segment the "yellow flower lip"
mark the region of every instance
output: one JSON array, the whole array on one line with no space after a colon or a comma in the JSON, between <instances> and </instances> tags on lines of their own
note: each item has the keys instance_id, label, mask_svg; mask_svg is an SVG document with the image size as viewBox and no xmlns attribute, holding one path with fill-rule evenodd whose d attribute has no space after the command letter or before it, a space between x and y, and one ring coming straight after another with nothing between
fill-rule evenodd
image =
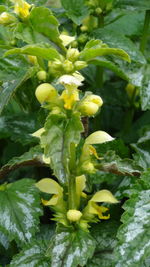
<instances>
[{"instance_id":1,"label":"yellow flower lip","mask_svg":"<svg viewBox=\"0 0 150 267\"><path fill-rule=\"evenodd\" d=\"M89 145L95 144L99 144L107 142L114 140L114 138L109 135L109 134L104 131L97 131L93 133L86 138L85 143L86 144L91 144Z\"/></svg>"}]
</instances>

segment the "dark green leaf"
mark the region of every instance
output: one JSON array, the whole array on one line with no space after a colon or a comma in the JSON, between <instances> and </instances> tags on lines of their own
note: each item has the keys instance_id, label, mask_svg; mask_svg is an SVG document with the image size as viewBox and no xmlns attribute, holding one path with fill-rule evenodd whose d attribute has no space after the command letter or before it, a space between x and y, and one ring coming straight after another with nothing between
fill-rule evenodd
<instances>
[{"instance_id":1,"label":"dark green leaf","mask_svg":"<svg viewBox=\"0 0 150 267\"><path fill-rule=\"evenodd\" d=\"M78 265L83 266L84 266L89 258L91 258L94 252L95 248L95 242L91 235L87 232L84 231L80 229L76 230L75 229L72 231L67 228L65 228L55 235L51 252L51 266L60 267L64 266L67 267L77 267Z\"/></svg>"},{"instance_id":2,"label":"dark green leaf","mask_svg":"<svg viewBox=\"0 0 150 267\"><path fill-rule=\"evenodd\" d=\"M42 134L41 139L41 144L44 149L45 153L46 156L51 158L51 165L54 171L54 173L61 183L64 183L66 179L66 171L68 163L68 161L70 153L70 144L73 143L78 144L80 140L80 135L83 130L83 127L80 118L80 114L78 113L74 113L70 119L67 119L65 115L61 114L51 114L49 115L45 124L45 129L46 131Z\"/></svg>"},{"instance_id":3,"label":"dark green leaf","mask_svg":"<svg viewBox=\"0 0 150 267\"><path fill-rule=\"evenodd\" d=\"M149 241L150 231L149 227L150 219L150 207L149 203L150 197L150 189L145 186L141 184L140 186L136 187L130 199L126 201L123 207L125 211L121 219L123 225L121 226L117 235L119 240L118 245L116 249L116 267L137 267L142 266L144 260L146 260L150 253L150 239Z\"/></svg>"},{"instance_id":4,"label":"dark green leaf","mask_svg":"<svg viewBox=\"0 0 150 267\"><path fill-rule=\"evenodd\" d=\"M116 5L117 7L122 8L128 9L133 11L134 10L146 10L150 9L150 7L149 0L135 0L137 1L133 0L117 0Z\"/></svg>"},{"instance_id":5,"label":"dark green leaf","mask_svg":"<svg viewBox=\"0 0 150 267\"><path fill-rule=\"evenodd\" d=\"M142 110L145 110L150 109L150 81L149 77L150 71L150 65L148 65L145 67L144 76L142 81L142 85L140 91L141 102Z\"/></svg>"},{"instance_id":6,"label":"dark green leaf","mask_svg":"<svg viewBox=\"0 0 150 267\"><path fill-rule=\"evenodd\" d=\"M33 70L32 68L29 68L29 65L27 61L21 56L16 56L15 58L11 56L12 57L3 58L3 53L6 51L7 47L3 46L0 49L0 57L1 55L0 64L0 80L3 81L2 87L0 87L0 92L1 90L0 97L0 111L1 113L3 109L10 99L11 97L19 86L26 80L31 76L32 76ZM10 47L7 48L10 49Z\"/></svg>"},{"instance_id":7,"label":"dark green leaf","mask_svg":"<svg viewBox=\"0 0 150 267\"><path fill-rule=\"evenodd\" d=\"M11 115L5 116L1 116L0 121L0 136L1 138L5 138L10 137L12 141L19 142L24 145L37 142L37 139L31 135L34 132L40 128L39 122L38 124L37 121L37 117L35 114L31 114L30 112L30 119L28 114L22 114L10 116Z\"/></svg>"},{"instance_id":8,"label":"dark green leaf","mask_svg":"<svg viewBox=\"0 0 150 267\"><path fill-rule=\"evenodd\" d=\"M40 205L40 201L39 194L37 190L34 186L34 180L28 179L22 179L22 180L15 182L12 184L8 184L1 185L0 198L0 202L4 204L0 206L0 231L4 232L7 236L10 241L13 240L17 241L19 245L23 244L31 240L34 236L38 229L39 220L39 216L43 214Z\"/></svg>"},{"instance_id":9,"label":"dark green leaf","mask_svg":"<svg viewBox=\"0 0 150 267\"><path fill-rule=\"evenodd\" d=\"M96 225L92 225L94 226L91 231L92 236L95 238L96 242L96 249L94 254L91 260L89 260L86 266L89 267L100 267L98 266L105 267L114 267L114 256L113 251L117 243L116 236L117 230L119 226L119 222L110 220L111 221L101 222Z\"/></svg>"},{"instance_id":10,"label":"dark green leaf","mask_svg":"<svg viewBox=\"0 0 150 267\"><path fill-rule=\"evenodd\" d=\"M8 50L5 54L6 56L16 54L22 54L33 55L38 57L38 56L48 60L50 60L61 57L59 55L59 54L56 49L50 47L48 48L42 47L42 45L35 44L33 45L28 45L22 48L16 48Z\"/></svg>"},{"instance_id":11,"label":"dark green leaf","mask_svg":"<svg viewBox=\"0 0 150 267\"><path fill-rule=\"evenodd\" d=\"M39 166L43 164L44 166L43 158L42 160L43 155L42 150L40 147L41 146L36 146L30 149L30 150L19 157L15 157L13 158L5 165L0 169L0 178L4 178L9 172L18 168L22 166Z\"/></svg>"},{"instance_id":12,"label":"dark green leaf","mask_svg":"<svg viewBox=\"0 0 150 267\"><path fill-rule=\"evenodd\" d=\"M110 151L106 153L98 166L98 169L104 171L109 172L120 175L139 176L141 171L141 168L137 166L135 162L133 160L129 159L122 159L117 155L113 152L115 151Z\"/></svg>"},{"instance_id":13,"label":"dark green leaf","mask_svg":"<svg viewBox=\"0 0 150 267\"><path fill-rule=\"evenodd\" d=\"M88 62L90 64L92 64L104 67L105 68L112 70L114 72L120 77L125 80L129 81L129 77L126 73L119 65L119 64L116 63L118 62L113 62L107 59L108 58L101 57L97 57L97 58Z\"/></svg>"},{"instance_id":14,"label":"dark green leaf","mask_svg":"<svg viewBox=\"0 0 150 267\"><path fill-rule=\"evenodd\" d=\"M6 249L8 249L9 245L9 241L6 235L2 232L0 232L0 244Z\"/></svg>"},{"instance_id":15,"label":"dark green leaf","mask_svg":"<svg viewBox=\"0 0 150 267\"><path fill-rule=\"evenodd\" d=\"M78 25L80 25L85 17L87 17L89 13L88 6L86 6L86 1L84 0L61 0L62 5L66 11L68 16L72 21Z\"/></svg>"},{"instance_id":16,"label":"dark green leaf","mask_svg":"<svg viewBox=\"0 0 150 267\"><path fill-rule=\"evenodd\" d=\"M47 248L47 243L43 241L34 241L25 246L25 247L19 254L14 257L9 266L12 267L22 267L26 266L39 267L47 267L51 266L50 263L50 258L45 256Z\"/></svg>"}]
</instances>

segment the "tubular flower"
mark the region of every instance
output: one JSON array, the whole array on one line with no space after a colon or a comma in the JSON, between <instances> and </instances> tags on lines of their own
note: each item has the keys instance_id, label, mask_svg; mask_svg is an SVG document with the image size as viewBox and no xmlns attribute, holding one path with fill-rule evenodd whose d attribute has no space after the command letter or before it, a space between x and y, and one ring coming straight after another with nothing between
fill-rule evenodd
<instances>
[{"instance_id":1,"label":"tubular flower","mask_svg":"<svg viewBox=\"0 0 150 267\"><path fill-rule=\"evenodd\" d=\"M82 85L82 81L81 78L82 76L78 74L73 75L75 74L71 75L63 75L59 78L58 83L62 84L62 86L63 84L65 88L69 90L70 89L76 89L80 86Z\"/></svg>"},{"instance_id":2,"label":"tubular flower","mask_svg":"<svg viewBox=\"0 0 150 267\"><path fill-rule=\"evenodd\" d=\"M60 34L59 38L61 39L64 46L66 46L75 40L75 37L71 36L69 36L66 34Z\"/></svg>"},{"instance_id":3,"label":"tubular flower","mask_svg":"<svg viewBox=\"0 0 150 267\"><path fill-rule=\"evenodd\" d=\"M101 190L97 192L96 192L93 197L89 200L88 204L85 208L83 214L83 218L90 218L92 214L93 215L99 215L97 216L101 219L109 219L110 217L110 215L104 215L102 214L109 210L108 209L108 208L101 206L95 203L105 202L108 203L118 203L118 200L114 197L110 191L106 190Z\"/></svg>"},{"instance_id":4,"label":"tubular flower","mask_svg":"<svg viewBox=\"0 0 150 267\"><path fill-rule=\"evenodd\" d=\"M57 205L57 206L63 203L63 189L57 182L52 179L48 178L45 178L41 180L37 183L36 182L36 187L41 191L45 193L52 194L53 194L53 195L50 200L47 201L47 200L42 199L42 201L43 205L48 206L53 206Z\"/></svg>"},{"instance_id":5,"label":"tubular flower","mask_svg":"<svg viewBox=\"0 0 150 267\"><path fill-rule=\"evenodd\" d=\"M99 144L114 140L114 138L112 137L107 133L103 131L97 131L93 133L86 138L85 143L86 144L91 144L89 145L95 144Z\"/></svg>"},{"instance_id":6,"label":"tubular flower","mask_svg":"<svg viewBox=\"0 0 150 267\"><path fill-rule=\"evenodd\" d=\"M61 100L62 98L64 102L64 107L67 109L72 109L73 106L75 102L79 100L79 94L77 89L73 90L66 90L68 89L64 90L61 96L60 95Z\"/></svg>"},{"instance_id":7,"label":"tubular flower","mask_svg":"<svg viewBox=\"0 0 150 267\"><path fill-rule=\"evenodd\" d=\"M29 16L30 12L31 5L26 2L27 1L21 0L13 0L11 1L15 3L15 5L14 12L18 15L23 18L27 18Z\"/></svg>"}]
</instances>

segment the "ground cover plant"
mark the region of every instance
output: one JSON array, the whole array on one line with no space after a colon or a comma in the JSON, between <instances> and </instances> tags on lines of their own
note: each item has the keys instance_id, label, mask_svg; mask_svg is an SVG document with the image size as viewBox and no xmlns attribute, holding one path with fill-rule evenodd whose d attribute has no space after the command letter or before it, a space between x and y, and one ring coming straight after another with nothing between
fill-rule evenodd
<instances>
[{"instance_id":1,"label":"ground cover plant","mask_svg":"<svg viewBox=\"0 0 150 267\"><path fill-rule=\"evenodd\" d=\"M149 167L150 155L150 62L149 54L150 44L150 0L63 0L59 1L35 0L1 0L0 7L0 130L1 163L0 176L1 180L0 193L0 266L21 267L27 266L40 267L77 267L81 266L94 267L150 267L150 171Z\"/></svg>"}]
</instances>

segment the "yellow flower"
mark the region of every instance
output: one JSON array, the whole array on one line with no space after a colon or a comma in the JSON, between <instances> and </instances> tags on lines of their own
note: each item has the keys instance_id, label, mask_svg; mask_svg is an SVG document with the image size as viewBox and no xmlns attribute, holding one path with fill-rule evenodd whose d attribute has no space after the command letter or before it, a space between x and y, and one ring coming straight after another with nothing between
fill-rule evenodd
<instances>
[{"instance_id":1,"label":"yellow flower","mask_svg":"<svg viewBox=\"0 0 150 267\"><path fill-rule=\"evenodd\" d=\"M52 206L59 205L63 203L63 189L57 182L52 179L48 178L45 178L41 180L37 183L36 182L36 187L42 192L50 194L54 194L53 195L50 200L47 201L47 200L42 199L42 201L43 205L48 206Z\"/></svg>"},{"instance_id":2,"label":"yellow flower","mask_svg":"<svg viewBox=\"0 0 150 267\"><path fill-rule=\"evenodd\" d=\"M118 203L118 200L114 197L110 191L106 190L101 190L97 192L96 192L93 197L89 200L88 204L85 208L83 212L83 219L85 218L89 219L92 218L91 215L99 215L97 216L101 219L109 219L110 217L110 215L104 215L102 214L109 210L108 209L108 208L101 206L95 203L105 202L108 203Z\"/></svg>"},{"instance_id":3,"label":"yellow flower","mask_svg":"<svg viewBox=\"0 0 150 267\"><path fill-rule=\"evenodd\" d=\"M79 100L79 94L77 89L75 90L69 90L65 89L60 97L62 100L63 98L64 103L64 107L67 109L72 109L73 106L75 102Z\"/></svg>"},{"instance_id":4,"label":"yellow flower","mask_svg":"<svg viewBox=\"0 0 150 267\"><path fill-rule=\"evenodd\" d=\"M91 144L89 145L95 144L99 144L114 140L114 138L112 137L107 133L103 131L97 131L93 133L86 138L85 143L86 144Z\"/></svg>"},{"instance_id":5,"label":"yellow flower","mask_svg":"<svg viewBox=\"0 0 150 267\"><path fill-rule=\"evenodd\" d=\"M80 175L82 176L77 176L76 179L76 199L77 207L81 206L80 205L80 200L81 196L85 198L88 196L82 191L85 189L86 185L86 179L85 175Z\"/></svg>"},{"instance_id":6,"label":"yellow flower","mask_svg":"<svg viewBox=\"0 0 150 267\"><path fill-rule=\"evenodd\" d=\"M67 45L75 40L75 37L71 36L69 36L66 34L60 34L59 38L61 39L64 46L68 46Z\"/></svg>"},{"instance_id":7,"label":"yellow flower","mask_svg":"<svg viewBox=\"0 0 150 267\"><path fill-rule=\"evenodd\" d=\"M15 4L14 12L18 15L23 18L27 18L29 16L30 12L31 5L26 2L27 1L19 0L13 0L12 2L16 3Z\"/></svg>"}]
</instances>

